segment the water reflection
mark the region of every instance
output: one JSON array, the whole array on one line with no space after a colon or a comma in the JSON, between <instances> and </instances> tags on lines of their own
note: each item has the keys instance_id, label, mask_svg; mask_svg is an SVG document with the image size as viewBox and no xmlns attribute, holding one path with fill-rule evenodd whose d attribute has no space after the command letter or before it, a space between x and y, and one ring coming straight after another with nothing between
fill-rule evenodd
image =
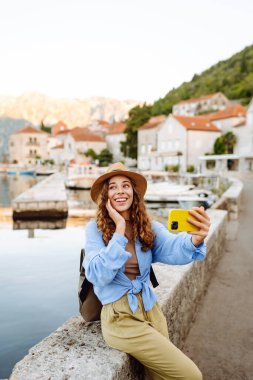
<instances>
[{"instance_id":1,"label":"water reflection","mask_svg":"<svg viewBox=\"0 0 253 380\"><path fill-rule=\"evenodd\" d=\"M0 206L4 207L8 207L11 205L11 201L15 198L20 194L25 191L31 187L35 185L43 179L42 177L27 176L23 176L19 175L19 176L14 175L12 176L5 174L0 174Z\"/></svg>"}]
</instances>

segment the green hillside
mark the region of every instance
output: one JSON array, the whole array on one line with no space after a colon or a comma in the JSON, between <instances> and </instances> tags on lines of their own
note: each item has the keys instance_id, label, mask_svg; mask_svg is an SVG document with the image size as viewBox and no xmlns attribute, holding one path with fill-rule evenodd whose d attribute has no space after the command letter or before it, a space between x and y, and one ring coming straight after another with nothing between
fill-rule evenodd
<instances>
[{"instance_id":1,"label":"green hillside","mask_svg":"<svg viewBox=\"0 0 253 380\"><path fill-rule=\"evenodd\" d=\"M203 72L199 75L195 74L190 82L186 82L177 88L171 90L165 97L158 100L152 105L152 115L169 114L172 110L172 106L179 101L188 99L190 98L217 92L222 92L231 100L235 99L239 101L244 105L248 104L253 96L253 44L240 52L234 55L230 58L224 61L219 62Z\"/></svg>"}]
</instances>

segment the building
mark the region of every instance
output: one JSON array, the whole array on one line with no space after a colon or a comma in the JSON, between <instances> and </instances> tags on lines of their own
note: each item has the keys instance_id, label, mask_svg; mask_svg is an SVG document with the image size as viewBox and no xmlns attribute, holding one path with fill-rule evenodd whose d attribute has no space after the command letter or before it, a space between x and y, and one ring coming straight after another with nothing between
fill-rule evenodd
<instances>
[{"instance_id":1,"label":"building","mask_svg":"<svg viewBox=\"0 0 253 380\"><path fill-rule=\"evenodd\" d=\"M142 126L138 130L138 150L137 154L138 158L138 168L142 170L148 170L155 167L158 159L157 156L157 152L158 146L157 142L158 132L157 134L158 128L166 119L166 115L162 115L150 118L149 121Z\"/></svg>"},{"instance_id":2,"label":"building","mask_svg":"<svg viewBox=\"0 0 253 380\"><path fill-rule=\"evenodd\" d=\"M68 162L71 160L75 160L78 164L78 162L82 162L85 158L85 153L88 149L92 149L98 154L107 147L106 142L104 138L100 136L90 132L87 128L76 127L66 132L65 130L62 136L62 142L64 146L62 154L62 162ZM56 135L60 137L60 134Z\"/></svg>"},{"instance_id":3,"label":"building","mask_svg":"<svg viewBox=\"0 0 253 380\"><path fill-rule=\"evenodd\" d=\"M14 133L21 129L26 127L28 125L34 126L30 123L30 121L23 119L19 119L3 116L1 117L0 118L0 162L5 162L6 164L9 160L9 136Z\"/></svg>"},{"instance_id":4,"label":"building","mask_svg":"<svg viewBox=\"0 0 253 380\"><path fill-rule=\"evenodd\" d=\"M219 129L207 118L201 117L195 117L177 116L172 114L165 118L162 114L160 121L153 126L150 122L140 128L138 135L138 144L139 148L138 155L138 168L142 170L164 170L166 166L172 166L179 165L180 171L186 171L189 165L198 166L198 156L206 153L212 151L214 142L221 133Z\"/></svg>"},{"instance_id":5,"label":"building","mask_svg":"<svg viewBox=\"0 0 253 380\"><path fill-rule=\"evenodd\" d=\"M47 145L48 141L48 133L31 126L26 127L14 133L9 136L9 159L10 163L16 162L22 165L36 164L37 158L43 159L47 159L48 157Z\"/></svg>"},{"instance_id":6,"label":"building","mask_svg":"<svg viewBox=\"0 0 253 380\"><path fill-rule=\"evenodd\" d=\"M249 105L247 110L243 107L238 107L239 113L234 112L234 115L229 109L230 129L228 129L235 134L237 142L234 148L234 154L220 155L213 155L208 157L202 156L199 157L199 161L201 166L201 171L204 173L210 171L207 166L207 161L212 160L215 165L211 170L220 174L225 172L228 170L243 171L253 171L253 98ZM224 119L220 116L225 115L229 112L225 110L224 114L220 114L218 120L222 122ZM224 124L220 124L221 127L224 127ZM217 122L215 118L214 123ZM229 118L225 118L226 121Z\"/></svg>"},{"instance_id":7,"label":"building","mask_svg":"<svg viewBox=\"0 0 253 380\"><path fill-rule=\"evenodd\" d=\"M247 109L241 105L239 104L235 104L228 107L221 111L208 115L204 115L204 116L209 118L211 122L217 126L221 131L223 133L225 133L233 130L231 129L235 126L246 122L246 115Z\"/></svg>"},{"instance_id":8,"label":"building","mask_svg":"<svg viewBox=\"0 0 253 380\"><path fill-rule=\"evenodd\" d=\"M172 110L173 115L190 116L195 116L201 113L218 111L224 109L229 106L230 102L222 92L218 92L216 93L207 95L196 98L192 98L185 100L181 101L173 106L173 112Z\"/></svg>"},{"instance_id":9,"label":"building","mask_svg":"<svg viewBox=\"0 0 253 380\"><path fill-rule=\"evenodd\" d=\"M121 142L125 141L126 140L126 136L124 132L127 124L120 122L112 124L111 124L110 128L105 137L107 145L108 148L113 155L113 162L117 162L125 159L124 158L122 151L121 153Z\"/></svg>"},{"instance_id":10,"label":"building","mask_svg":"<svg viewBox=\"0 0 253 380\"><path fill-rule=\"evenodd\" d=\"M54 124L51 128L51 132L52 136L55 136L60 133L68 130L68 126L62 121L57 122L59 123Z\"/></svg>"}]
</instances>

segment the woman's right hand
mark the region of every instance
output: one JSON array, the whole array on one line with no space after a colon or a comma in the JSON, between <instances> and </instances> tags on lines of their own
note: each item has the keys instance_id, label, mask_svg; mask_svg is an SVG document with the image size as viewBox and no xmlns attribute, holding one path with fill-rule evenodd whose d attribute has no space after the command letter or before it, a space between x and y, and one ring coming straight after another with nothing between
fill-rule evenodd
<instances>
[{"instance_id":1,"label":"woman's right hand","mask_svg":"<svg viewBox=\"0 0 253 380\"><path fill-rule=\"evenodd\" d=\"M126 224L125 220L121 215L121 214L114 209L111 204L110 200L108 199L106 206L108 212L110 217L114 222L116 226L116 230L115 232L125 235Z\"/></svg>"}]
</instances>

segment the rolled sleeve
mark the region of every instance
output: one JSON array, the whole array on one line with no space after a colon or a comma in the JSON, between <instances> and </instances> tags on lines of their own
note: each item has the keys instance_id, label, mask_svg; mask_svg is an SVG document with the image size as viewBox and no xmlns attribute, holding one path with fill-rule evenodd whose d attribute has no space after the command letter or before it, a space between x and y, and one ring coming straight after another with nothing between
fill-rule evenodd
<instances>
[{"instance_id":1,"label":"rolled sleeve","mask_svg":"<svg viewBox=\"0 0 253 380\"><path fill-rule=\"evenodd\" d=\"M201 261L205 259L206 253L206 243L204 242L203 241L200 245L196 246L192 243L191 236L188 235L188 239L185 239L184 242L185 255L189 257L190 260L199 261Z\"/></svg>"},{"instance_id":2,"label":"rolled sleeve","mask_svg":"<svg viewBox=\"0 0 253 380\"><path fill-rule=\"evenodd\" d=\"M126 237L115 232L106 247L101 233L97 228L96 222L92 220L86 227L85 258L83 263L88 280L96 286L103 286L109 283L113 280L117 273L125 264L127 260L131 257L131 253L126 251L125 248L128 241Z\"/></svg>"}]
</instances>

